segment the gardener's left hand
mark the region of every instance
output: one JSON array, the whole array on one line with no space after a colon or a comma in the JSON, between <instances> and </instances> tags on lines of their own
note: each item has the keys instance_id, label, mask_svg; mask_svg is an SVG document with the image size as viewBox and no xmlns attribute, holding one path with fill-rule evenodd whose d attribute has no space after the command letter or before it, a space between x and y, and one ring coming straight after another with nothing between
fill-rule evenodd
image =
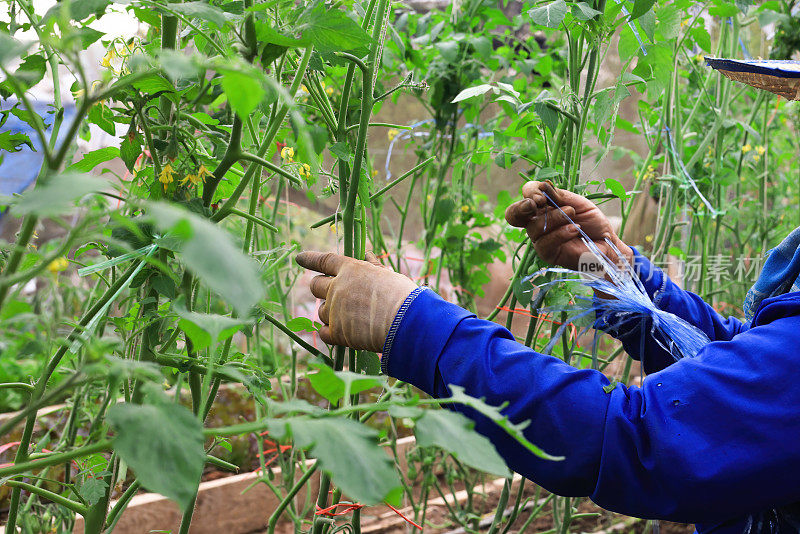
<instances>
[{"instance_id":1,"label":"gardener's left hand","mask_svg":"<svg viewBox=\"0 0 800 534\"><path fill-rule=\"evenodd\" d=\"M377 352L381 351L395 316L406 297L417 287L410 279L380 264L376 257L370 253L366 254L368 262L332 253L305 251L297 255L296 260L300 266L323 274L313 278L310 285L311 292L316 297L324 300L319 309L320 320L326 324L319 329L319 336L325 343L345 346Z\"/></svg>"}]
</instances>

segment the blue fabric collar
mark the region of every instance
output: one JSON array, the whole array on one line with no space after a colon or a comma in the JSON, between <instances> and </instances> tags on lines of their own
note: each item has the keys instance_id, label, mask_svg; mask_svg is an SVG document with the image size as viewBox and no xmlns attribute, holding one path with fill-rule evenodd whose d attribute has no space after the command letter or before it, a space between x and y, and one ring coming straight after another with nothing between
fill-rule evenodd
<instances>
[{"instance_id":1,"label":"blue fabric collar","mask_svg":"<svg viewBox=\"0 0 800 534\"><path fill-rule=\"evenodd\" d=\"M775 248L767 252L767 258L758 279L747 293L743 307L745 316L748 321L752 320L759 305L766 298L779 295L793 291L800 291L800 226L793 231Z\"/></svg>"}]
</instances>

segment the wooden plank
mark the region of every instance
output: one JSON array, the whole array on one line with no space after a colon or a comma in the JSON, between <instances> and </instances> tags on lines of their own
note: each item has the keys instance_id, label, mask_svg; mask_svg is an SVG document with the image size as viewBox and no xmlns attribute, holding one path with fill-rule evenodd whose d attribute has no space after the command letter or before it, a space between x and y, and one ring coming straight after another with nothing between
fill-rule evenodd
<instances>
[{"instance_id":1,"label":"wooden plank","mask_svg":"<svg viewBox=\"0 0 800 534\"><path fill-rule=\"evenodd\" d=\"M189 534L245 534L265 528L270 514L278 505L280 501L265 484L257 482L259 474L252 472L218 479L201 483ZM114 530L114 534L143 534L154 530L177 532L181 519L181 513L175 503L158 494L146 493L134 497L122 515ZM319 477L316 473L309 482L312 488L311 494L316 496L319 486ZM74 534L83 534L83 519L79 518L73 531ZM304 506L306 491L300 491L297 497L298 506ZM276 477L280 477L280 469L274 469ZM313 465L314 461L308 461L307 466Z\"/></svg>"}]
</instances>

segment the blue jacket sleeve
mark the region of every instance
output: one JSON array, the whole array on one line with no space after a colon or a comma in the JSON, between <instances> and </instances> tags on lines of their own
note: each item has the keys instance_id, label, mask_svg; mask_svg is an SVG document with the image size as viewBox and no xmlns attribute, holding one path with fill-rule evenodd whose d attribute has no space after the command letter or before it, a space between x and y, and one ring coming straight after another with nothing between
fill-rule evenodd
<instances>
[{"instance_id":1,"label":"blue jacket sleeve","mask_svg":"<svg viewBox=\"0 0 800 534\"><path fill-rule=\"evenodd\" d=\"M757 326L726 342L712 342L693 359L684 359L646 378L641 388L618 385L606 393L609 382L599 371L572 368L556 358L542 355L516 342L508 330L475 316L443 300L431 291L424 291L412 302L399 325L393 345L384 353L384 366L390 375L411 383L435 397L447 397L449 384L462 386L468 394L495 406L507 402L504 412L515 423L531 420L525 436L549 453L566 457L562 462L546 461L532 455L492 422L467 408L460 408L493 443L512 469L557 494L590 497L603 508L634 516L688 522L717 521L800 500L800 451L795 442L800 433L800 367L796 347L800 346L800 294L776 299L759 311Z\"/></svg>"},{"instance_id":2,"label":"blue jacket sleeve","mask_svg":"<svg viewBox=\"0 0 800 534\"><path fill-rule=\"evenodd\" d=\"M703 331L711 341L727 341L748 328L735 318L724 318L694 293L681 289L661 270L634 248L634 267L648 294L658 308L669 312L683 319ZM645 372L649 374L660 370L674 363L676 359L663 347L667 344L663 340L657 340L652 332L652 322L648 320L633 320L613 316L597 320L596 327L619 339L630 356L642 362Z\"/></svg>"}]
</instances>

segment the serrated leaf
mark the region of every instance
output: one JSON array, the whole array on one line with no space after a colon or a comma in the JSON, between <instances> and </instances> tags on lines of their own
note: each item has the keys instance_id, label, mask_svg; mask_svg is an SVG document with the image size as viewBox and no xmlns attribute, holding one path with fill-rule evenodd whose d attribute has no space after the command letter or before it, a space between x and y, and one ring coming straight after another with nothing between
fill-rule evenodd
<instances>
[{"instance_id":1,"label":"serrated leaf","mask_svg":"<svg viewBox=\"0 0 800 534\"><path fill-rule=\"evenodd\" d=\"M103 190L106 185L105 181L80 173L65 172L50 178L46 184L37 187L24 193L15 201L13 211L17 214L35 214L41 217L52 217L69 212L74 206L75 201L90 193Z\"/></svg>"},{"instance_id":2,"label":"serrated leaf","mask_svg":"<svg viewBox=\"0 0 800 534\"><path fill-rule=\"evenodd\" d=\"M335 484L350 498L368 505L372 505L385 501L398 506L402 492L398 476L385 452L377 443L377 431L351 419L342 418L309 419L301 418L288 419L294 445L300 448L310 448L310 453L317 458L322 469L330 474ZM284 426L285 421L276 421L270 428Z\"/></svg>"},{"instance_id":3,"label":"serrated leaf","mask_svg":"<svg viewBox=\"0 0 800 534\"><path fill-rule=\"evenodd\" d=\"M213 314L204 314L181 309L176 307L176 312L181 319L178 326L190 337L195 352L201 350L227 339L249 322L229 317Z\"/></svg>"},{"instance_id":4,"label":"serrated leaf","mask_svg":"<svg viewBox=\"0 0 800 534\"><path fill-rule=\"evenodd\" d=\"M305 317L296 317L286 322L285 326L289 329L294 332L306 331L311 332L316 330L313 321Z\"/></svg>"},{"instance_id":5,"label":"serrated leaf","mask_svg":"<svg viewBox=\"0 0 800 534\"><path fill-rule=\"evenodd\" d=\"M451 384L448 387L451 393L451 399L463 405L471 408L492 421L504 430L519 443L537 456L545 459L557 461L563 460L563 457L552 456L541 449L532 443L524 436L523 431L530 423L530 421L526 421L522 423L515 424L510 421L507 416L501 413L500 408L489 405L481 399L474 398L466 394L463 387Z\"/></svg>"},{"instance_id":6,"label":"serrated leaf","mask_svg":"<svg viewBox=\"0 0 800 534\"><path fill-rule=\"evenodd\" d=\"M197 491L205 462L204 441L202 423L186 408L176 403L167 403L156 405L138 405L122 402L109 408L106 419L114 432L113 448L132 469L145 488L165 496L177 503L182 510L186 510L192 503Z\"/></svg>"},{"instance_id":7,"label":"serrated leaf","mask_svg":"<svg viewBox=\"0 0 800 534\"><path fill-rule=\"evenodd\" d=\"M495 90L491 84L482 84L477 86L468 88L461 91L452 101L452 103L456 103L473 97L482 95L490 91Z\"/></svg>"},{"instance_id":8,"label":"serrated leaf","mask_svg":"<svg viewBox=\"0 0 800 534\"><path fill-rule=\"evenodd\" d=\"M590 6L585 2L578 2L572 6L572 13L574 17L578 20L586 21L593 19L598 16L602 14L602 12L595 9Z\"/></svg>"},{"instance_id":9,"label":"serrated leaf","mask_svg":"<svg viewBox=\"0 0 800 534\"><path fill-rule=\"evenodd\" d=\"M112 160L120 156L120 149L116 147L105 147L103 148L86 153L81 160L70 165L66 170L73 172L88 172L92 170L100 164L104 162Z\"/></svg>"},{"instance_id":10,"label":"serrated leaf","mask_svg":"<svg viewBox=\"0 0 800 534\"><path fill-rule=\"evenodd\" d=\"M165 234L175 228L189 228L189 233L165 243L175 250L191 272L195 273L210 289L218 294L232 306L240 316L245 316L250 310L265 295L258 272L257 265L253 260L242 253L240 247L234 244L230 235L211 222L193 213L166 203L150 203L148 207L148 214L160 231Z\"/></svg>"},{"instance_id":11,"label":"serrated leaf","mask_svg":"<svg viewBox=\"0 0 800 534\"><path fill-rule=\"evenodd\" d=\"M617 180L613 178L607 178L604 183L614 195L623 200L627 200L627 193L623 185Z\"/></svg>"},{"instance_id":12,"label":"serrated leaf","mask_svg":"<svg viewBox=\"0 0 800 534\"><path fill-rule=\"evenodd\" d=\"M87 478L80 487L80 494L90 507L100 501L105 495L106 489L108 485L104 480L97 478Z\"/></svg>"},{"instance_id":13,"label":"serrated leaf","mask_svg":"<svg viewBox=\"0 0 800 534\"><path fill-rule=\"evenodd\" d=\"M221 28L225 25L227 18L224 12L210 4L202 1L194 1L192 2L167 4L170 9L182 14L189 18L196 18L207 21Z\"/></svg>"},{"instance_id":14,"label":"serrated leaf","mask_svg":"<svg viewBox=\"0 0 800 534\"><path fill-rule=\"evenodd\" d=\"M370 376L348 371L333 371L330 367L323 365L319 365L316 373L308 375L308 379L314 389L331 403L335 403L347 394L353 395L385 384L385 378L380 376Z\"/></svg>"},{"instance_id":15,"label":"serrated leaf","mask_svg":"<svg viewBox=\"0 0 800 534\"><path fill-rule=\"evenodd\" d=\"M224 72L221 83L232 109L243 119L246 119L249 114L256 108L263 98L265 94L265 89L259 81L259 76L254 72L247 73L235 70L229 70Z\"/></svg>"},{"instance_id":16,"label":"serrated leaf","mask_svg":"<svg viewBox=\"0 0 800 534\"><path fill-rule=\"evenodd\" d=\"M353 50L367 45L371 42L371 38L360 25L350 18L342 11L335 9L330 10L316 9L303 22L297 30L314 45L319 53L329 53Z\"/></svg>"},{"instance_id":17,"label":"serrated leaf","mask_svg":"<svg viewBox=\"0 0 800 534\"><path fill-rule=\"evenodd\" d=\"M0 32L0 66L4 66L9 62L17 58L29 48L33 44L30 42L21 42L4 33Z\"/></svg>"},{"instance_id":18,"label":"serrated leaf","mask_svg":"<svg viewBox=\"0 0 800 534\"><path fill-rule=\"evenodd\" d=\"M348 143L344 141L340 141L332 145L329 149L330 152L339 159L345 161L349 161L352 154L350 147Z\"/></svg>"},{"instance_id":19,"label":"serrated leaf","mask_svg":"<svg viewBox=\"0 0 800 534\"><path fill-rule=\"evenodd\" d=\"M137 133L132 136L126 135L121 143L119 148L120 156L129 172L132 172L136 161L142 153L142 142L140 134Z\"/></svg>"},{"instance_id":20,"label":"serrated leaf","mask_svg":"<svg viewBox=\"0 0 800 534\"><path fill-rule=\"evenodd\" d=\"M540 118L547 128L554 134L560 120L558 112L544 102L539 101L534 104L534 111Z\"/></svg>"},{"instance_id":21,"label":"serrated leaf","mask_svg":"<svg viewBox=\"0 0 800 534\"><path fill-rule=\"evenodd\" d=\"M530 9L529 13L534 23L551 28L557 28L565 18L568 9L564 0L558 0L537 8Z\"/></svg>"},{"instance_id":22,"label":"serrated leaf","mask_svg":"<svg viewBox=\"0 0 800 534\"><path fill-rule=\"evenodd\" d=\"M46 12L44 19L51 17L63 18L68 16L72 20L80 21L85 19L94 14L98 19L104 14L107 7L111 4L111 0L71 0L57 3Z\"/></svg>"},{"instance_id":23,"label":"serrated leaf","mask_svg":"<svg viewBox=\"0 0 800 534\"><path fill-rule=\"evenodd\" d=\"M629 17L629 20L632 21L640 17L646 13L652 8L655 3L655 0L635 0L633 8Z\"/></svg>"},{"instance_id":24,"label":"serrated leaf","mask_svg":"<svg viewBox=\"0 0 800 534\"><path fill-rule=\"evenodd\" d=\"M505 477L509 476L510 472L505 463L489 440L473 430L474 423L464 415L454 412L442 410L426 410L423 416L416 422L415 433L418 445L424 447L436 446L454 455L459 461L476 469L495 475Z\"/></svg>"},{"instance_id":25,"label":"serrated leaf","mask_svg":"<svg viewBox=\"0 0 800 534\"><path fill-rule=\"evenodd\" d=\"M136 81L131 85L143 93L151 95L162 92L174 92L174 86L165 77L158 74L150 74ZM125 80L122 77L120 81Z\"/></svg>"},{"instance_id":26,"label":"serrated leaf","mask_svg":"<svg viewBox=\"0 0 800 534\"><path fill-rule=\"evenodd\" d=\"M4 132L0 132L0 150L11 152L16 152L22 149L22 145L27 145L32 151L34 148L31 139L27 135L20 133L14 133L11 131L6 131Z\"/></svg>"}]
</instances>

